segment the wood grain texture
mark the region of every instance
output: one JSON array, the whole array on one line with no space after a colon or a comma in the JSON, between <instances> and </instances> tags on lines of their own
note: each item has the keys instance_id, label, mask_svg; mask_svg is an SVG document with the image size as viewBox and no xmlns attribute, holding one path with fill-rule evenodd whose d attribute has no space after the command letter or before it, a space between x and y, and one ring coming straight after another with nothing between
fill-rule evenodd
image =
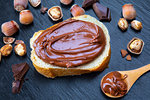
<instances>
[{"instance_id":1,"label":"wood grain texture","mask_svg":"<svg viewBox=\"0 0 150 100\"><path fill-rule=\"evenodd\" d=\"M48 16L47 14L42 15L40 12L41 5L37 8L32 7L28 3L28 9L32 12L34 16L34 20L33 24L27 26L19 24L19 13L14 10L13 5L13 0L0 0L0 25L5 22L11 20L15 20L20 26L20 31L13 36L17 39L20 39L26 42L28 54L24 57L20 57L14 54L14 50L10 56L2 58L2 62L0 64L0 100L104 100L111 99L104 95L100 89L100 81L103 76L107 73L111 71L120 70L128 70L138 68L149 63L150 63L150 22L150 10L149 3L150 5L150 0L120 0L101 0L101 4L102 4L110 8L112 17L112 21L110 23L104 22L109 31L111 39L111 48L112 52L110 61L109 68L100 73L96 72L96 73L87 74L79 76L75 76L63 77L52 79L48 79L44 77L37 73L32 64L30 60L30 51L29 40L36 31L47 28L58 22L53 22ZM117 22L121 16L122 18L121 11L122 6L126 3L133 3L137 12L136 20L142 21L143 25L143 29L139 32L136 32L129 27L126 32L121 32L117 26ZM15 95L11 93L11 87L13 79L13 74L11 71L11 65L18 63L24 62L27 61L30 66L30 70L25 77L30 79L24 83L22 90L20 94ZM150 97L150 82L149 77L150 79L150 73L148 72L141 77L133 86L129 92L126 96L121 99L125 100L148 100ZM132 61L126 61L126 59L122 59L120 52L121 49L126 49L127 44L133 37L137 37L144 40L145 44L142 54L140 56L136 56L132 55L133 56ZM69 10L71 6L65 6L60 4L59 0L42 0L42 5L49 8L56 5L61 5L64 15L63 20L67 19L71 17L70 11ZM97 18L95 14L92 9L88 9L85 13ZM4 45L2 38L4 36L0 30L0 48ZM74 4L75 3L81 6L83 0L74 0Z\"/></svg>"}]
</instances>

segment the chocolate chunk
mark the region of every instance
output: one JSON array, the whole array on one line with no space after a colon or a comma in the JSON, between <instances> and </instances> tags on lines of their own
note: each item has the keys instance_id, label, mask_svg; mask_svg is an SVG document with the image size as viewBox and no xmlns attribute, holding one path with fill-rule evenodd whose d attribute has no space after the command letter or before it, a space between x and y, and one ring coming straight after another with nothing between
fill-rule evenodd
<instances>
[{"instance_id":1,"label":"chocolate chunk","mask_svg":"<svg viewBox=\"0 0 150 100\"><path fill-rule=\"evenodd\" d=\"M111 13L109 9L109 8L106 7L97 2L98 3L94 3L93 6L93 8L100 21L111 21Z\"/></svg>"},{"instance_id":2,"label":"chocolate chunk","mask_svg":"<svg viewBox=\"0 0 150 100\"><path fill-rule=\"evenodd\" d=\"M40 10L40 11L42 14L47 13L45 12L49 9L43 6L42 7Z\"/></svg>"},{"instance_id":3,"label":"chocolate chunk","mask_svg":"<svg viewBox=\"0 0 150 100\"><path fill-rule=\"evenodd\" d=\"M12 93L19 93L21 89L23 84L23 79L22 81L18 80L16 82L15 80L12 84Z\"/></svg>"},{"instance_id":4,"label":"chocolate chunk","mask_svg":"<svg viewBox=\"0 0 150 100\"><path fill-rule=\"evenodd\" d=\"M14 75L13 75L16 81L17 80L22 80L22 79L26 73L29 69L29 67L27 63L19 63L21 64L16 64L12 65L12 71Z\"/></svg>"},{"instance_id":5,"label":"chocolate chunk","mask_svg":"<svg viewBox=\"0 0 150 100\"><path fill-rule=\"evenodd\" d=\"M85 9L93 5L95 3L100 1L98 0L84 0L82 4L82 8L86 8Z\"/></svg>"}]
</instances>

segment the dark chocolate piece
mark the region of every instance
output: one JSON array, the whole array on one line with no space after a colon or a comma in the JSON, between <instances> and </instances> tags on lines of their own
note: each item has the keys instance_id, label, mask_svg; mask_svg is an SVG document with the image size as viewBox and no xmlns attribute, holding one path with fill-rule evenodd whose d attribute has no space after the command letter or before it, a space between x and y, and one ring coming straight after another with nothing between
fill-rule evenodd
<instances>
[{"instance_id":1,"label":"dark chocolate piece","mask_svg":"<svg viewBox=\"0 0 150 100\"><path fill-rule=\"evenodd\" d=\"M43 6L42 7L40 10L40 11L42 14L47 13L45 12L49 9Z\"/></svg>"},{"instance_id":2,"label":"dark chocolate piece","mask_svg":"<svg viewBox=\"0 0 150 100\"><path fill-rule=\"evenodd\" d=\"M111 21L111 14L109 8L108 8L104 6L99 3L94 3L93 6L93 8L100 21Z\"/></svg>"},{"instance_id":3,"label":"dark chocolate piece","mask_svg":"<svg viewBox=\"0 0 150 100\"><path fill-rule=\"evenodd\" d=\"M82 4L82 8L86 8L85 9L93 5L95 3L100 1L98 0L84 0Z\"/></svg>"},{"instance_id":4,"label":"dark chocolate piece","mask_svg":"<svg viewBox=\"0 0 150 100\"><path fill-rule=\"evenodd\" d=\"M29 67L27 63L19 63L21 64L16 64L12 65L12 71L14 75L13 75L16 81L17 80L22 80L22 79L26 73L29 69Z\"/></svg>"},{"instance_id":5,"label":"dark chocolate piece","mask_svg":"<svg viewBox=\"0 0 150 100\"><path fill-rule=\"evenodd\" d=\"M22 81L18 80L16 82L15 80L12 84L12 93L19 93L21 89L23 84L23 79Z\"/></svg>"}]
</instances>

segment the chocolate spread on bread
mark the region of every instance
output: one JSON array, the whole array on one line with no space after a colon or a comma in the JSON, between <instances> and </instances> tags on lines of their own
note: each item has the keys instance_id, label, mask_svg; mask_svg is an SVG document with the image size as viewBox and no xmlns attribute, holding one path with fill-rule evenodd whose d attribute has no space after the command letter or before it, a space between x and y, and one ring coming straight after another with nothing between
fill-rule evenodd
<instances>
[{"instance_id":1,"label":"chocolate spread on bread","mask_svg":"<svg viewBox=\"0 0 150 100\"><path fill-rule=\"evenodd\" d=\"M99 26L89 22L78 20L72 19L70 19L63 22L57 24L46 30L34 41L34 45L33 46L35 50L37 56L45 62L51 64L56 65L62 67L73 67L85 64L92 61L102 53L105 47L106 43L106 39L102 29Z\"/></svg>"},{"instance_id":2,"label":"chocolate spread on bread","mask_svg":"<svg viewBox=\"0 0 150 100\"><path fill-rule=\"evenodd\" d=\"M122 95L126 94L127 90L127 85L124 80L124 79L128 77L126 76L122 77L122 76L119 72L115 71L116 72L111 72L105 76L102 82L101 87L104 92L109 94L113 96L124 96Z\"/></svg>"}]
</instances>

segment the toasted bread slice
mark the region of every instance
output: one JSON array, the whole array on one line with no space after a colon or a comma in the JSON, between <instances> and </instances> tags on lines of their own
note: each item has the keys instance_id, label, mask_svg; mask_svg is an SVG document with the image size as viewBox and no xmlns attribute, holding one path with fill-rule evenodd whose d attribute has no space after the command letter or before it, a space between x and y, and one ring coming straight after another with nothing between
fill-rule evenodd
<instances>
[{"instance_id":1,"label":"toasted bread slice","mask_svg":"<svg viewBox=\"0 0 150 100\"><path fill-rule=\"evenodd\" d=\"M35 53L35 51L33 47L33 44L34 42L38 37L44 30L40 30L39 32L36 32L30 40L30 45L32 49L31 54L31 59L35 68L38 72L46 77L50 78L54 78L58 76L62 76L75 75L80 75L85 73L89 73L95 71L103 71L108 65L110 58L111 53L110 42L110 37L107 29L103 23L88 15L84 15L80 16L71 18L74 19L90 22L95 24L102 28L103 31L105 35L106 39L106 43L104 51L94 60L86 64L71 68L66 68L53 65L43 62Z\"/></svg>"}]
</instances>

